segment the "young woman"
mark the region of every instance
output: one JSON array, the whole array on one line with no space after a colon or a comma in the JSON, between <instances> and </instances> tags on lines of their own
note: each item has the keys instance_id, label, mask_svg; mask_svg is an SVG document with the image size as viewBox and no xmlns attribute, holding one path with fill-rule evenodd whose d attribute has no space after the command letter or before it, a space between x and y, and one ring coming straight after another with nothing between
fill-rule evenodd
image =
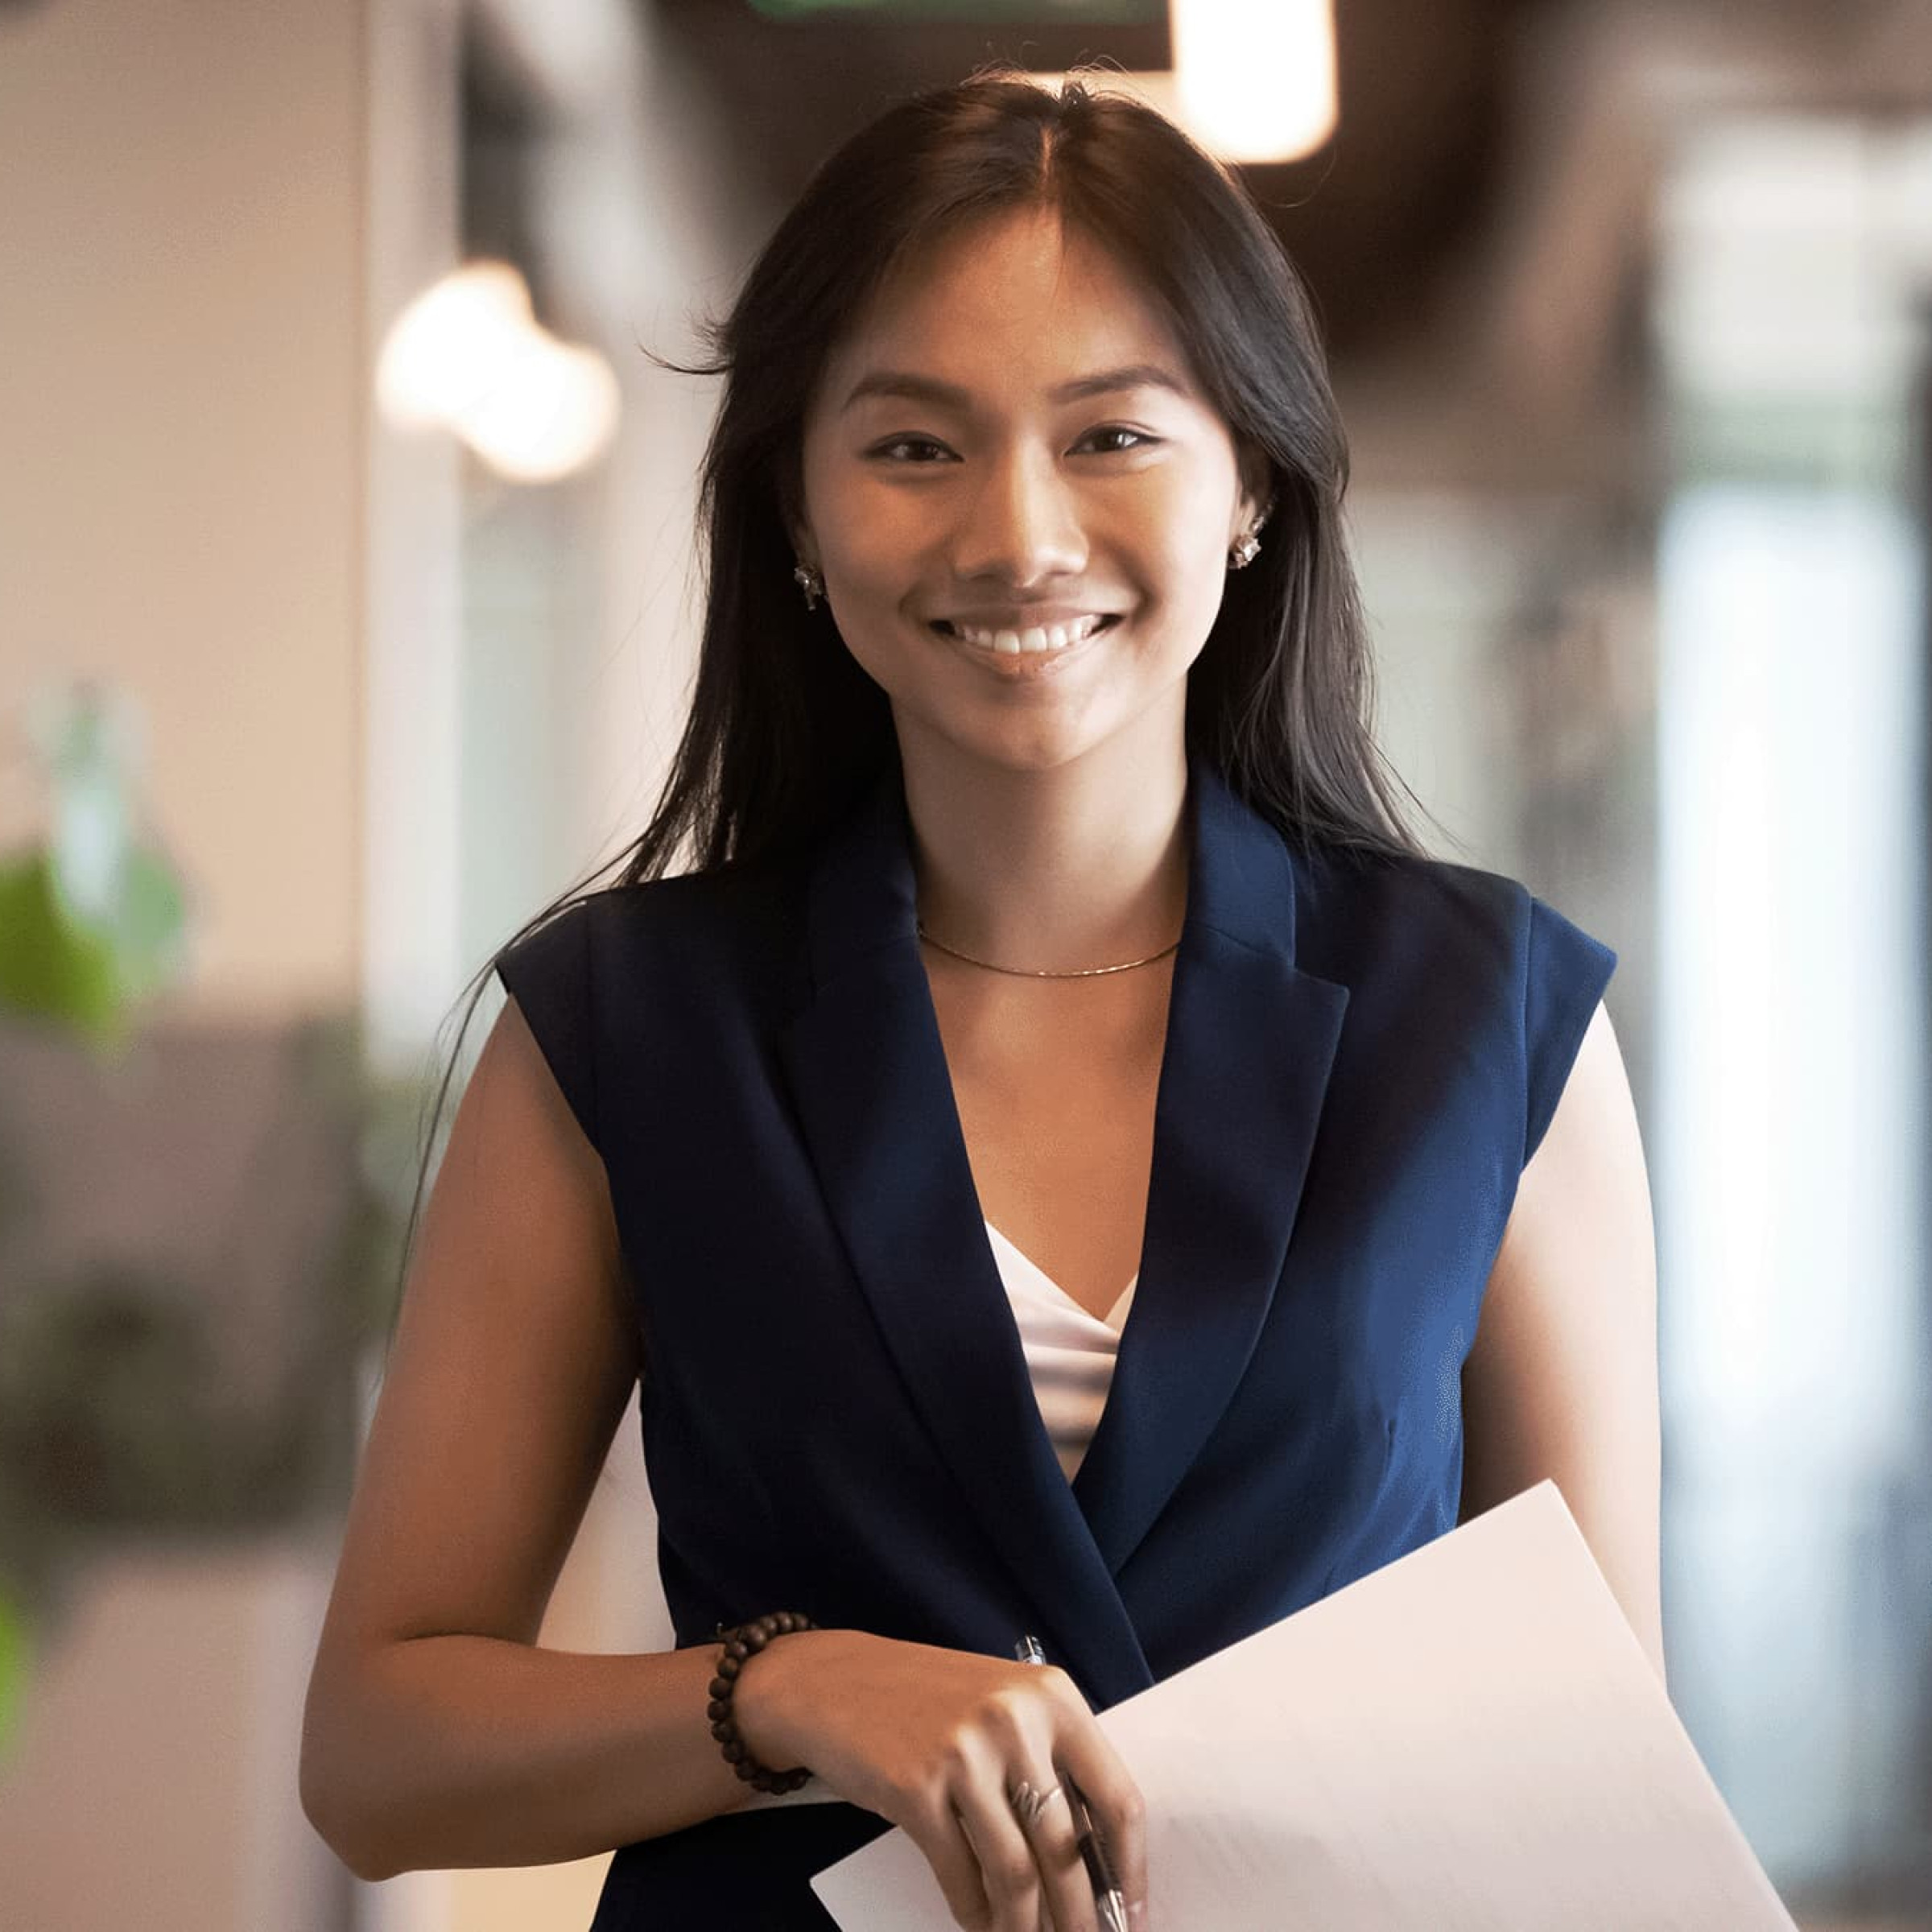
<instances>
[{"instance_id":1,"label":"young woman","mask_svg":"<svg viewBox=\"0 0 1932 1932\"><path fill-rule=\"evenodd\" d=\"M1369 736L1364 637L1339 522L1346 459L1316 334L1292 269L1237 184L1162 119L1131 101L993 75L895 109L832 157L766 247L718 336L725 390L704 477L710 594L692 711L662 804L614 886L547 910L492 960L510 995L460 1105L423 1226L315 1667L303 1745L303 1802L328 1843L360 1873L561 1860L616 1847L594 1928L825 1926L809 1877L894 1823L915 1839L961 1926L1087 1932L1098 1922L1064 1790L1076 1785L1113 1849L1134 1924L1152 1922L1141 1801L1092 1714L1341 1587L1545 1477L1554 1477L1661 1674L1652 1228L1636 1122L1602 995L1615 956L1509 878L1430 857L1406 830ZM638 1379L675 1649L657 1656L574 1655L535 1647L543 1609ZM781 1611L810 1620L729 1654L723 1633ZM1041 1637L1051 1668L1013 1661L1021 1633Z\"/></svg>"}]
</instances>

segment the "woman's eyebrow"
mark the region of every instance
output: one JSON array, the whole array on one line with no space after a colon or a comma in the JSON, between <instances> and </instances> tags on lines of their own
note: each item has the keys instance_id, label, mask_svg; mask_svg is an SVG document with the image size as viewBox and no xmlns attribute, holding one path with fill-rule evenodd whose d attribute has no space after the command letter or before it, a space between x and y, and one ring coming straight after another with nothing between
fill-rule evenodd
<instances>
[{"instance_id":1,"label":"woman's eyebrow","mask_svg":"<svg viewBox=\"0 0 1932 1932\"><path fill-rule=\"evenodd\" d=\"M968 390L933 378L901 371L880 370L869 373L855 383L841 405L841 414L866 398L883 397L924 402L964 412L970 409L972 399ZM1143 363L1119 367L1074 378L1048 391L1048 399L1056 404L1144 387L1161 388L1185 397L1192 392L1177 374L1158 364Z\"/></svg>"}]
</instances>

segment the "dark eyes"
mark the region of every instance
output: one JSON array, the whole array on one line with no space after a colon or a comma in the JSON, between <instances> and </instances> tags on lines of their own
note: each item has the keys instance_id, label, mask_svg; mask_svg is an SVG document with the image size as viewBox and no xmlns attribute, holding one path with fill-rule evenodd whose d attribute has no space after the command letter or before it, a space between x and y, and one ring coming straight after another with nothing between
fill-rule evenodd
<instances>
[{"instance_id":1,"label":"dark eyes","mask_svg":"<svg viewBox=\"0 0 1932 1932\"><path fill-rule=\"evenodd\" d=\"M908 436L894 438L875 446L868 452L870 456L893 463L907 463L921 465L952 456L952 452L944 445L929 437ZM1103 455L1126 453L1136 448L1153 445L1158 439L1123 426L1108 425L1091 431L1073 447L1076 452L1100 444L1092 452Z\"/></svg>"},{"instance_id":2,"label":"dark eyes","mask_svg":"<svg viewBox=\"0 0 1932 1932\"><path fill-rule=\"evenodd\" d=\"M1092 432L1084 441L1090 442L1102 438L1121 437L1127 439L1126 444L1117 445L1100 453L1123 453L1127 448L1150 444L1156 440L1141 432L1120 426L1105 426Z\"/></svg>"}]
</instances>

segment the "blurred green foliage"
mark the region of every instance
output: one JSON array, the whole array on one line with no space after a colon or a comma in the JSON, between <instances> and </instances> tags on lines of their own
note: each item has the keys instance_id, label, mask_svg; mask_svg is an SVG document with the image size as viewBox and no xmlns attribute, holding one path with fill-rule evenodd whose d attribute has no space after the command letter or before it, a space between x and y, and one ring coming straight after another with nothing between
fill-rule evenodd
<instances>
[{"instance_id":1,"label":"blurred green foliage","mask_svg":"<svg viewBox=\"0 0 1932 1932\"><path fill-rule=\"evenodd\" d=\"M142 849L129 853L124 886L109 923L90 921L64 901L54 853L41 848L0 862L0 1002L21 1013L39 1014L107 1046L119 1044L135 1005L166 985L167 959L184 920L182 895L173 873L160 855Z\"/></svg>"}]
</instances>

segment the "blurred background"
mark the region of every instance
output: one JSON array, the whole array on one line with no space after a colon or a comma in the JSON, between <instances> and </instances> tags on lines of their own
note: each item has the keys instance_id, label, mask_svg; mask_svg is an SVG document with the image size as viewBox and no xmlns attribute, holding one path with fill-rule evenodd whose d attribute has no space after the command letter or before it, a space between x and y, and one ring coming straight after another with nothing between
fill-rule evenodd
<instances>
[{"instance_id":1,"label":"blurred background","mask_svg":"<svg viewBox=\"0 0 1932 1932\"><path fill-rule=\"evenodd\" d=\"M0 1924L13 1930L456 1932L588 1924L605 1863L353 1881L307 1826L295 1788L302 1699L379 1356L422 1104L460 990L497 943L641 829L679 724L694 655L693 480L714 393L640 353L685 357L815 162L890 101L1005 56L1046 75L1100 60L1239 166L1315 292L1353 442L1352 534L1378 647L1384 741L1460 859L1518 876L1620 952L1608 1001L1636 1084L1658 1216L1666 1633L1673 1702L1755 1850L1809 1932L1932 1928L1932 1352L1926 1172L1928 423L1932 361L1932 0L0 0ZM668 1643L633 1408L550 1608L545 1644L620 1651Z\"/></svg>"}]
</instances>

